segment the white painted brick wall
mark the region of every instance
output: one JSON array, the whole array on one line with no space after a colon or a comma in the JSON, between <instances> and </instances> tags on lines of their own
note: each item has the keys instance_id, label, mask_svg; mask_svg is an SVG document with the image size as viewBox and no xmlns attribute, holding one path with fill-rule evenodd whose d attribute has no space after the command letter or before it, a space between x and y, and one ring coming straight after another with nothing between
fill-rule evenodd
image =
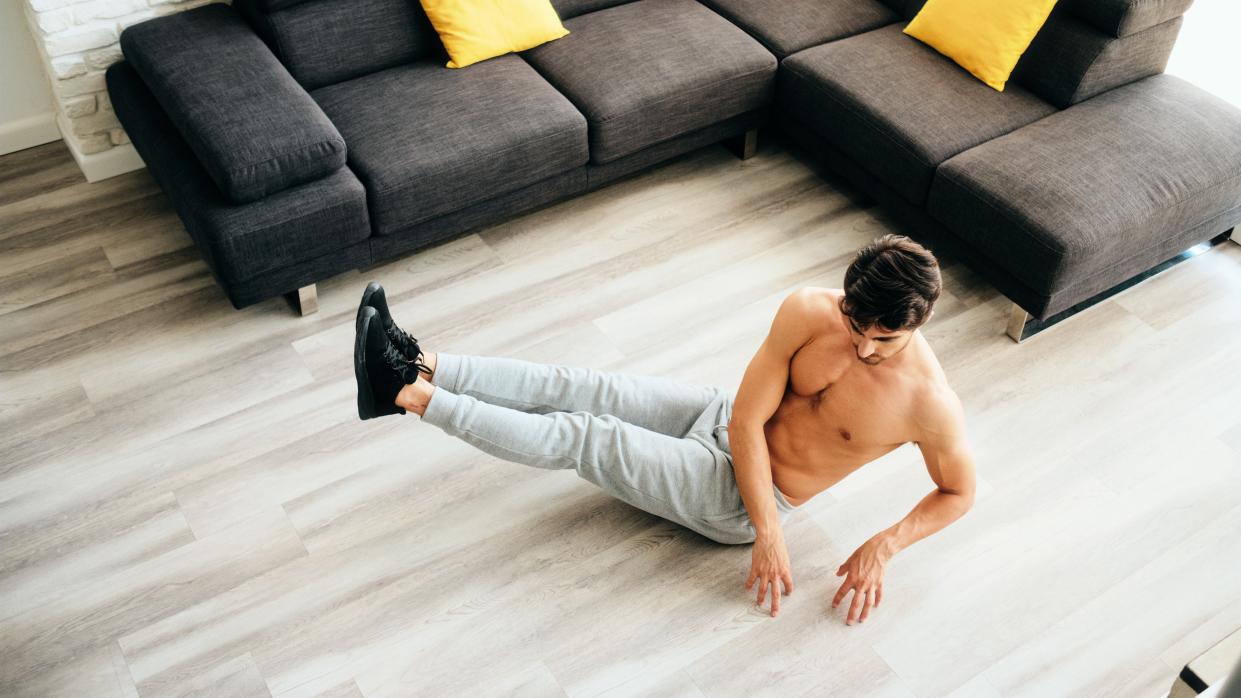
<instances>
[{"instance_id":1,"label":"white painted brick wall","mask_svg":"<svg viewBox=\"0 0 1241 698\"><path fill-rule=\"evenodd\" d=\"M127 26L154 17L182 11L218 0L23 0L23 5L35 43L39 49L57 106L71 132L62 134L83 154L98 153L130 141L116 117L106 91L104 73L109 65L123 59L118 41L121 31Z\"/></svg>"}]
</instances>

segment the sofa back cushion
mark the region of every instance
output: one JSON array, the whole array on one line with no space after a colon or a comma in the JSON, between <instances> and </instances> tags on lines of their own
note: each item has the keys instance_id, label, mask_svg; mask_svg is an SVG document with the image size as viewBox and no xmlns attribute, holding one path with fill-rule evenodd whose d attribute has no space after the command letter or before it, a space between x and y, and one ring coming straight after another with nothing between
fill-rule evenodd
<instances>
[{"instance_id":1,"label":"sofa back cushion","mask_svg":"<svg viewBox=\"0 0 1241 698\"><path fill-rule=\"evenodd\" d=\"M1010 78L1056 106L1064 108L1110 89L1163 72L1181 25L1181 17L1194 0L1059 0L1050 16L1019 61ZM882 0L898 14L909 20L919 12L927 0Z\"/></svg>"},{"instance_id":2,"label":"sofa back cushion","mask_svg":"<svg viewBox=\"0 0 1241 698\"><path fill-rule=\"evenodd\" d=\"M911 19L920 11L927 0L881 0L886 4L896 13L906 20Z\"/></svg>"},{"instance_id":3,"label":"sofa back cushion","mask_svg":"<svg viewBox=\"0 0 1241 698\"><path fill-rule=\"evenodd\" d=\"M427 57L445 58L443 46L417 0L234 0L234 5L279 58L296 80L309 90Z\"/></svg>"},{"instance_id":4,"label":"sofa back cushion","mask_svg":"<svg viewBox=\"0 0 1241 698\"><path fill-rule=\"evenodd\" d=\"M627 3L633 0L552 0L552 5L556 10L561 20L564 20L587 13Z\"/></svg>"},{"instance_id":5,"label":"sofa back cushion","mask_svg":"<svg viewBox=\"0 0 1241 698\"><path fill-rule=\"evenodd\" d=\"M1123 37L1146 29L1183 15L1192 5L1193 0L1059 0L1057 5L1068 13L1090 24L1108 36ZM881 0L898 14L909 20L918 13L927 0ZM296 2L302 0L267 0L271 2Z\"/></svg>"},{"instance_id":6,"label":"sofa back cushion","mask_svg":"<svg viewBox=\"0 0 1241 698\"><path fill-rule=\"evenodd\" d=\"M253 3L262 9L267 12L271 12L308 1L309 0L253 0Z\"/></svg>"},{"instance_id":7,"label":"sofa back cushion","mask_svg":"<svg viewBox=\"0 0 1241 698\"><path fill-rule=\"evenodd\" d=\"M1140 79L1163 72L1183 19L1179 16L1120 37L1103 33L1093 24L1076 15L1072 2L1057 6L1014 69L1012 79L1058 107L1065 108L1103 92Z\"/></svg>"},{"instance_id":8,"label":"sofa back cushion","mask_svg":"<svg viewBox=\"0 0 1241 698\"><path fill-rule=\"evenodd\" d=\"M1060 0L1060 4L1064 5L1067 11L1082 19L1109 36L1122 37L1139 32L1183 15L1190 7L1194 0Z\"/></svg>"}]
</instances>

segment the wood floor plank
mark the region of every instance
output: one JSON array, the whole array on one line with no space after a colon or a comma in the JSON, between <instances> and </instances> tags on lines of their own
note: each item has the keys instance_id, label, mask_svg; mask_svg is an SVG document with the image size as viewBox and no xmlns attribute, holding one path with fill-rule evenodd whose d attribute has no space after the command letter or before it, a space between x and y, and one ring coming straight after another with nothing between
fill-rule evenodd
<instances>
[{"instance_id":1,"label":"wood floor plank","mask_svg":"<svg viewBox=\"0 0 1241 698\"><path fill-rule=\"evenodd\" d=\"M10 312L52 299L71 292L83 290L108 281L113 278L113 268L102 248L96 248L82 253L60 257L50 262L29 267L19 272L0 277L0 317Z\"/></svg>"},{"instance_id":2,"label":"wood floor plank","mask_svg":"<svg viewBox=\"0 0 1241 698\"><path fill-rule=\"evenodd\" d=\"M48 669L96 652L103 655L113 684L109 642L137 628L146 627L183 605L188 596L213 596L244 581L307 554L286 518L282 515L252 520L234 530L184 545L97 578L81 578L58 587L60 593L50 602L0 622L0 658L4 671L0 672L0 694L22 694ZM120 645L133 671L133 660L123 640ZM133 678L141 694L145 678L135 673Z\"/></svg>"},{"instance_id":3,"label":"wood floor plank","mask_svg":"<svg viewBox=\"0 0 1241 698\"><path fill-rule=\"evenodd\" d=\"M152 195L154 182L146 170L140 170L93 183L82 180L62 187L42 189L25 198L10 194L11 186L0 187L0 200L13 199L8 203L0 204L0 241L6 244L35 233L52 236L46 240L64 240L83 231L97 230L100 223L115 216L123 218L129 214L124 209Z\"/></svg>"},{"instance_id":4,"label":"wood floor plank","mask_svg":"<svg viewBox=\"0 0 1241 698\"><path fill-rule=\"evenodd\" d=\"M1156 695L1170 687L1161 657L1168 636L1176 637L1191 631L1223 603L1235 597L1241 573L1241 545L1235 534L1241 527L1241 506L1178 541L1174 546L1103 593L1088 600L1038 637L985 670L987 678L1007 696L1063 695L1076 692L1102 696ZM1191 593L1185 593L1188 579L1194 580ZM1100 665L1110 665L1107 674L1099 673ZM1240 474L1233 486L1241 485Z\"/></svg>"},{"instance_id":5,"label":"wood floor plank","mask_svg":"<svg viewBox=\"0 0 1241 698\"><path fill-rule=\"evenodd\" d=\"M157 556L193 542L195 538L173 495L165 494L145 501L128 497L121 500L123 507L105 503L107 512L53 523L41 522L37 532L5 536L0 594L6 599L0 617L8 618L39 607L63 593L63 588L74 585L83 579L99 579L143 560Z\"/></svg>"},{"instance_id":6,"label":"wood floor plank","mask_svg":"<svg viewBox=\"0 0 1241 698\"><path fill-rule=\"evenodd\" d=\"M79 166L69 155L66 144L62 139L14 152L3 156L3 164L0 168L0 206L27 198L40 191L57 190L73 184L83 182L85 178Z\"/></svg>"},{"instance_id":7,"label":"wood floor plank","mask_svg":"<svg viewBox=\"0 0 1241 698\"><path fill-rule=\"evenodd\" d=\"M830 609L838 566L859 544L901 518L934 487L917 447L904 445L807 502L784 526L797 588L773 619L744 587L750 547L720 545L610 497L570 472L539 470L495 459L410 416L358 421L351 354L358 295L369 280L383 281L394 316L430 351L505 356L671 378L734 390L785 295L802 286L837 286L858 247L899 227L884 210L798 151L766 137L756 157L742 162L723 148L706 148L605 188L319 284L320 313L299 318L280 297L237 311L225 299L166 199L145 171L87 185L66 150L51 144L0 160L0 694L60 696L262 695L285 698L430 695L645 696L851 695L856 696L1162 695L1178 668L1241 624L1237 529L1241 524L1241 379L1234 356L1241 341L1241 246L1219 245L1016 345L1003 333L1010 302L958 259L940 258L945 288L925 334L965 407L979 477L977 504L961 521L901 552L888 566L883 603L863 625L845 626L846 608Z\"/></svg>"}]
</instances>

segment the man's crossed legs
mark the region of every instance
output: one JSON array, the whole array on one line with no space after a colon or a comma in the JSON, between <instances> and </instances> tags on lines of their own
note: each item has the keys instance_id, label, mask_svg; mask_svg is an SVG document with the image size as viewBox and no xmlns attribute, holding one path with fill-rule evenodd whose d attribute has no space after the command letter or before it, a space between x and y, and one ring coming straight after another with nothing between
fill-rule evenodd
<instances>
[{"instance_id":1,"label":"man's crossed legs","mask_svg":"<svg viewBox=\"0 0 1241 698\"><path fill-rule=\"evenodd\" d=\"M401 388L395 404L422 416L423 420L485 452L508 461L546 469L575 469L579 475L622 501L696 531L717 542L735 544L752 542L756 536L737 487L726 432L734 398L722 389L688 384L670 379L532 362L517 359L440 353L426 357L433 370L430 381L415 372L416 381ZM775 489L776 504L782 519L796 509Z\"/></svg>"}]
</instances>

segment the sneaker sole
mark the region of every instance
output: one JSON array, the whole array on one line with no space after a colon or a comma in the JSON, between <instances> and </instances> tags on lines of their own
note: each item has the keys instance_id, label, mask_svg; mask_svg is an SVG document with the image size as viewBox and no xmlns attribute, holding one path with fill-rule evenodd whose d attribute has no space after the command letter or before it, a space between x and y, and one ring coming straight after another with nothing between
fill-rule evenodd
<instances>
[{"instance_id":1,"label":"sneaker sole","mask_svg":"<svg viewBox=\"0 0 1241 698\"><path fill-rule=\"evenodd\" d=\"M364 420L376 417L374 409L374 398L365 364L365 344L370 322L378 318L376 314L364 314L360 311L356 323L355 348L354 360L355 366L355 376L358 387L357 407L360 419Z\"/></svg>"}]
</instances>

